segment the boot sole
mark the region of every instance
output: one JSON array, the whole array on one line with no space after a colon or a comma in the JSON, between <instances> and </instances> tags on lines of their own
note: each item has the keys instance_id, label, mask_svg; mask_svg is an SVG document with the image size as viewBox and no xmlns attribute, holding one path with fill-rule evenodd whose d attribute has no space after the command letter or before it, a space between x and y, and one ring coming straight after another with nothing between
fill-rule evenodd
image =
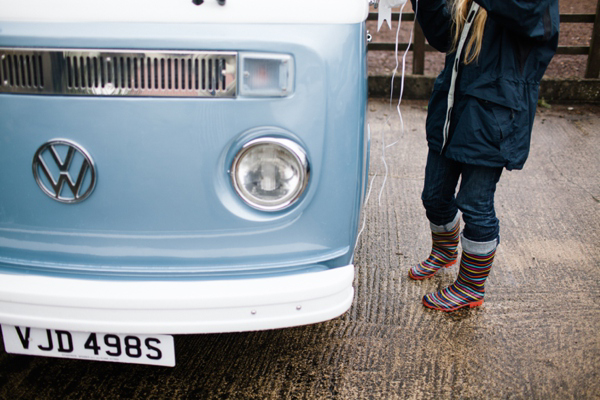
<instances>
[{"instance_id":1,"label":"boot sole","mask_svg":"<svg viewBox=\"0 0 600 400\"><path fill-rule=\"evenodd\" d=\"M434 276L435 274L438 270L433 273L432 274L420 277L413 277L410 273L410 269L408 275L410 279L417 280L421 280L428 279ZM447 264L443 265L440 269L443 268L447 268L456 264L458 260L458 259L455 260Z\"/></svg>"},{"instance_id":2,"label":"boot sole","mask_svg":"<svg viewBox=\"0 0 600 400\"><path fill-rule=\"evenodd\" d=\"M423 301L423 305L428 308L440 311L449 312L455 311L462 308L467 307L472 308L477 307L483 305L484 301L482 298L481 300L464 304L464 305L457 306L452 308L447 308L437 307L427 304L424 299Z\"/></svg>"}]
</instances>

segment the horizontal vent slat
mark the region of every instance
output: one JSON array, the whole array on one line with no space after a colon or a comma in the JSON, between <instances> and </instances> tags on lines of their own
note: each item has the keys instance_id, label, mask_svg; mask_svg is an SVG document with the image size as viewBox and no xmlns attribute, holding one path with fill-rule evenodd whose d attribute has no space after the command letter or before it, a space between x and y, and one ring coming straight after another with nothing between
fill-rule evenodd
<instances>
[{"instance_id":1,"label":"horizontal vent slat","mask_svg":"<svg viewBox=\"0 0 600 400\"><path fill-rule=\"evenodd\" d=\"M236 97L237 56L236 52L201 52L138 51L94 50L72 49L67 50L45 49L24 49L0 48L0 93L25 93L102 96L146 96L169 97Z\"/></svg>"}]
</instances>

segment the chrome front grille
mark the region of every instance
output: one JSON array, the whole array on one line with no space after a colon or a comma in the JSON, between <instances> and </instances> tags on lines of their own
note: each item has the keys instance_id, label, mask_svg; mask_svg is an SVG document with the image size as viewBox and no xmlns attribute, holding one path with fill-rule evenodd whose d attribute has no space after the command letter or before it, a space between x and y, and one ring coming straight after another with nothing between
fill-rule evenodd
<instances>
[{"instance_id":1,"label":"chrome front grille","mask_svg":"<svg viewBox=\"0 0 600 400\"><path fill-rule=\"evenodd\" d=\"M44 94L55 95L190 97L235 97L237 92L236 84L237 68L237 52L201 51L135 51L64 49L26 49L0 48L0 93Z\"/></svg>"}]
</instances>

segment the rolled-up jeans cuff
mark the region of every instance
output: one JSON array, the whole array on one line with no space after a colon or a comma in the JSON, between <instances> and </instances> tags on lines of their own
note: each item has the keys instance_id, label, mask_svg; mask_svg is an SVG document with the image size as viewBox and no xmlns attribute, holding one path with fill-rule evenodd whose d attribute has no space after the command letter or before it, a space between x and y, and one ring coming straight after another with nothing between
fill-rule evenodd
<instances>
[{"instance_id":1,"label":"rolled-up jeans cuff","mask_svg":"<svg viewBox=\"0 0 600 400\"><path fill-rule=\"evenodd\" d=\"M470 254L479 255L485 255L490 253L496 249L499 241L499 239L497 238L491 241L485 242L478 242L467 239L464 235L461 235L461 243L463 251Z\"/></svg>"},{"instance_id":2,"label":"rolled-up jeans cuff","mask_svg":"<svg viewBox=\"0 0 600 400\"><path fill-rule=\"evenodd\" d=\"M442 225L436 225L430 222L430 227L432 232L436 233L447 232L451 232L455 227L458 224L460 217L459 213L457 213L453 220L449 223Z\"/></svg>"}]
</instances>

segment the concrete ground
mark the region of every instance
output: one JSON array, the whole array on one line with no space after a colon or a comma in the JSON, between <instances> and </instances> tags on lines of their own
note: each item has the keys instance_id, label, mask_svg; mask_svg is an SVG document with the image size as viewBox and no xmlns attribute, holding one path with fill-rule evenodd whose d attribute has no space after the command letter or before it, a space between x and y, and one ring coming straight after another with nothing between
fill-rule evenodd
<instances>
[{"instance_id":1,"label":"concrete ground","mask_svg":"<svg viewBox=\"0 0 600 400\"><path fill-rule=\"evenodd\" d=\"M393 398L483 398L600 399L600 114L598 108L556 107L538 114L535 124L531 154L524 170L504 173L496 197L497 212L501 221L502 241L487 285L486 302L482 307L447 314L423 308L420 297L453 282L458 267L446 269L428 281L414 282L407 278L408 267L428 254L430 243L428 227L420 201L426 148L424 136L425 103L405 102L402 109L405 128L403 134L394 108L384 101L372 100L368 108L372 139L370 176L374 183L365 212L366 222L356 252L355 302L349 312L339 318L321 324L282 330L233 334L176 336L177 365L176 369L8 355L0 348L0 399L27 398L363 398L382 399ZM385 170L381 156L384 141L388 171L386 182L380 196Z\"/></svg>"},{"instance_id":2,"label":"concrete ground","mask_svg":"<svg viewBox=\"0 0 600 400\"><path fill-rule=\"evenodd\" d=\"M367 209L367 224L357 255L357 297L349 318L366 327L370 323L379 333L365 342L363 352L379 351L387 355L377 374L386 387L372 386L372 393L414 398L600 398L600 116L576 106L571 110L563 105L552 110L542 109L536 118L530 157L523 171L504 172L496 196L496 210L501 223L502 242L487 285L486 302L482 308L447 314L426 309L420 304L422 295L451 284L457 273L457 266L443 271L430 280L415 283L406 277L407 266L427 254L430 245L428 227L420 201L426 148L423 130L426 114L425 103L405 103L403 108L404 134L399 132L399 118L386 102L372 101L369 108L372 134L371 173L378 173ZM379 204L378 197L384 169L381 157L383 132L386 145L398 142L385 150L388 178ZM370 391L358 391L362 396Z\"/></svg>"}]
</instances>

